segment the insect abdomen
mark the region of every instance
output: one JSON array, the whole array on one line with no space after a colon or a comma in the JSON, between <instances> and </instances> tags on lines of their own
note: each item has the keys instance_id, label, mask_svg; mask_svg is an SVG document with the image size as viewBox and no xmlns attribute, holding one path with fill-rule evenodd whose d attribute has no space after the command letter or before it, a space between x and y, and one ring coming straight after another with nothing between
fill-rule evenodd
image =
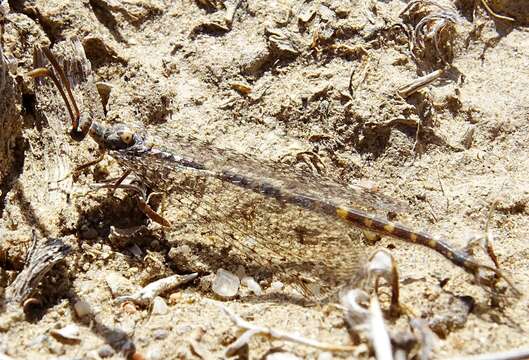
<instances>
[{"instance_id":1,"label":"insect abdomen","mask_svg":"<svg viewBox=\"0 0 529 360\"><path fill-rule=\"evenodd\" d=\"M348 222L357 227L372 231L384 235L392 237L412 243L419 244L430 248L443 255L457 266L461 266L468 270L474 270L474 264L467 255L454 249L444 240L435 238L427 234L414 231L402 225L371 216L360 211L336 207L336 214L339 218Z\"/></svg>"}]
</instances>

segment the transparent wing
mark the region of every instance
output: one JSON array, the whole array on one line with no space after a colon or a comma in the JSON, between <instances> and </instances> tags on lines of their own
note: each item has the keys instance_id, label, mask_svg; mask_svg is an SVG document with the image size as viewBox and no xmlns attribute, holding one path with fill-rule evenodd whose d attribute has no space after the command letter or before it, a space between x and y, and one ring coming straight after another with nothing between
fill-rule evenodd
<instances>
[{"instance_id":1,"label":"transparent wing","mask_svg":"<svg viewBox=\"0 0 529 360\"><path fill-rule=\"evenodd\" d=\"M376 191L370 190L364 187L344 184L307 172L302 173L285 164L258 158L231 150L218 148L204 141L190 137L184 137L168 134L161 140L154 140L154 146L203 165L209 170L219 173L224 171L228 171L252 178L260 179L292 193L300 193L332 203L351 208L373 211L380 213L400 213L407 212L407 206L403 203ZM136 157L134 153L116 152L110 154L119 159L124 159L119 163L141 175L150 186L156 189L163 189L170 188L172 181L171 173L177 171L175 165L166 160L148 153Z\"/></svg>"},{"instance_id":2,"label":"transparent wing","mask_svg":"<svg viewBox=\"0 0 529 360\"><path fill-rule=\"evenodd\" d=\"M296 206L247 189L191 169L183 169L176 163L154 151L135 152L129 151L110 151L124 169L131 170L152 188L169 194L174 205L163 215L174 222L173 217L176 213L177 229L172 230L173 235L185 241L196 240L195 245L208 248L206 257L214 257L213 267L229 267L239 263L235 259L245 259L245 269L251 268L251 274L270 273L280 273L289 278L300 274L332 288L351 280L365 253L365 247L352 227L337 218L312 209ZM381 194L358 188L346 188L338 184L310 174L300 174L281 164L257 160L230 150L219 149L196 139L182 138L178 146L171 146L171 152L202 165L214 174L229 171L255 179L261 179L286 194L302 194L330 204L358 208L380 207L387 211L396 211L402 208L397 202Z\"/></svg>"},{"instance_id":3,"label":"transparent wing","mask_svg":"<svg viewBox=\"0 0 529 360\"><path fill-rule=\"evenodd\" d=\"M358 233L352 228L332 217L310 211L288 204L282 204L274 200L214 178L191 177L185 174L178 174L179 178L173 177L172 190L169 199L170 206L164 210L164 216L174 223L170 237L180 244L187 244L198 252L202 261L207 262L210 270L222 267L237 272L241 265L247 273L260 279L270 279L275 275L283 280L294 281L296 285L303 283L315 284L324 292L351 281L365 255L365 247Z\"/></svg>"}]
</instances>

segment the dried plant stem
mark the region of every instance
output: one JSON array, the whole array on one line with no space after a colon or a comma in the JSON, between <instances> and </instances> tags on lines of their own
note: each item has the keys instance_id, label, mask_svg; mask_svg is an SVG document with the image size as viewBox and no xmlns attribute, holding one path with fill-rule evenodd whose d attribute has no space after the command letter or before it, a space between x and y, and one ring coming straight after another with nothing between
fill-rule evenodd
<instances>
[{"instance_id":1,"label":"dried plant stem","mask_svg":"<svg viewBox=\"0 0 529 360\"><path fill-rule=\"evenodd\" d=\"M408 97L414 93L427 86L440 77L443 73L445 69L438 69L426 75L414 80L410 83L406 85L399 88L397 93L404 98Z\"/></svg>"},{"instance_id":2,"label":"dried plant stem","mask_svg":"<svg viewBox=\"0 0 529 360\"><path fill-rule=\"evenodd\" d=\"M369 318L369 323L371 331L371 337L377 360L391 360L393 359L391 343L390 337L385 327L382 313L377 297L373 295L370 302L369 311L371 315Z\"/></svg>"},{"instance_id":3,"label":"dried plant stem","mask_svg":"<svg viewBox=\"0 0 529 360\"><path fill-rule=\"evenodd\" d=\"M195 279L199 275L196 273L185 275L173 275L156 281L150 284L129 296L121 296L115 299L116 303L121 303L127 301L131 301L137 304L142 305L149 305L153 301L155 297L167 291L184 284Z\"/></svg>"},{"instance_id":4,"label":"dried plant stem","mask_svg":"<svg viewBox=\"0 0 529 360\"><path fill-rule=\"evenodd\" d=\"M231 356L237 353L240 348L248 343L253 336L258 335L269 337L275 339L288 341L323 350L330 351L337 351L344 352L353 351L354 347L350 346L330 344L311 339L306 338L299 335L277 330L269 327L259 326L246 321L223 305L221 304L217 304L222 311L226 314L235 325L245 331L240 337L227 348L226 352L226 356Z\"/></svg>"}]
</instances>

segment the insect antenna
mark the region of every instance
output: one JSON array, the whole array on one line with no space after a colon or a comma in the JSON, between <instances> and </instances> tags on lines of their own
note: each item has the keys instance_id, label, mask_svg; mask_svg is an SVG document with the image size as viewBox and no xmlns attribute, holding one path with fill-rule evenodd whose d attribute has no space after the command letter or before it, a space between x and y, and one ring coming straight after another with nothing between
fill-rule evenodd
<instances>
[{"instance_id":1,"label":"insect antenna","mask_svg":"<svg viewBox=\"0 0 529 360\"><path fill-rule=\"evenodd\" d=\"M58 73L61 80L68 94L69 102L73 109L75 114L72 118L72 128L77 130L79 126L80 112L72 92L70 84L66 77L63 69L60 65L55 57L48 47L43 47L42 50L48 59L54 70Z\"/></svg>"},{"instance_id":2,"label":"insect antenna","mask_svg":"<svg viewBox=\"0 0 529 360\"><path fill-rule=\"evenodd\" d=\"M45 67L41 67L28 72L27 75L33 78L42 77L46 76L50 77L57 88L66 105L69 114L71 119L72 127L70 134L74 140L81 141L86 136L91 125L89 121L85 123L80 124L80 111L73 95L69 81L67 79L63 69L53 54L48 47L43 47L39 50L43 52L50 63L54 71L58 74L60 81L59 80L53 71Z\"/></svg>"}]
</instances>

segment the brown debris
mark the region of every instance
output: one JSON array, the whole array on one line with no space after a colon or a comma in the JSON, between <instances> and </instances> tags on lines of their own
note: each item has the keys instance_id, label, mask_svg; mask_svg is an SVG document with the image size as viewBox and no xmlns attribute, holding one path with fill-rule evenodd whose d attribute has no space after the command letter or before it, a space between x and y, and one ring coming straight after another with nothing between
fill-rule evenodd
<instances>
[{"instance_id":1,"label":"brown debris","mask_svg":"<svg viewBox=\"0 0 529 360\"><path fill-rule=\"evenodd\" d=\"M267 28L266 30L271 51L279 55L290 56L296 57L301 53L302 49L302 45L298 35L294 33L284 29Z\"/></svg>"},{"instance_id":2,"label":"brown debris","mask_svg":"<svg viewBox=\"0 0 529 360\"><path fill-rule=\"evenodd\" d=\"M410 49L415 58L431 62L436 63L436 57L432 58L430 54L434 54L442 63L446 65L452 62L454 56L453 51L453 40L456 34L456 25L461 21L455 8L450 5L439 2L426 0L412 0L401 13L401 16L406 16L409 22L413 22L413 31L411 32Z\"/></svg>"},{"instance_id":3,"label":"brown debris","mask_svg":"<svg viewBox=\"0 0 529 360\"><path fill-rule=\"evenodd\" d=\"M70 251L70 247L64 243L62 239L56 239L50 238L39 242L35 233L33 233L32 243L27 255L24 270L16 277L15 281L6 288L5 298L7 303L14 303L21 304L36 292L40 282L53 267L56 264L64 259Z\"/></svg>"}]
</instances>

